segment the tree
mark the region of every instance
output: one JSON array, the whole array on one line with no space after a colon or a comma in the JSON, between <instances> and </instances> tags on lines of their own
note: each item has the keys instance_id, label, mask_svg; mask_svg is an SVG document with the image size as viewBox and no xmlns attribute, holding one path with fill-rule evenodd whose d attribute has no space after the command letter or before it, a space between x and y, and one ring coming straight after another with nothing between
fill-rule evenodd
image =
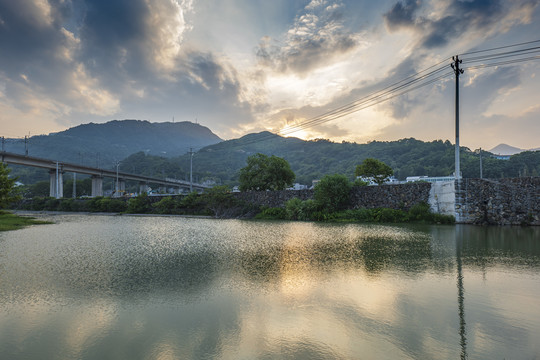
<instances>
[{"instance_id":1,"label":"tree","mask_svg":"<svg viewBox=\"0 0 540 360\"><path fill-rule=\"evenodd\" d=\"M0 163L0 209L7 208L12 202L16 201L20 198L16 191L15 184L17 178L9 178L9 174L11 170L4 163Z\"/></svg>"},{"instance_id":2,"label":"tree","mask_svg":"<svg viewBox=\"0 0 540 360\"><path fill-rule=\"evenodd\" d=\"M355 175L370 178L376 183L381 186L389 177L393 175L393 171L391 167L380 161L376 159L371 158L367 158L361 164L356 167Z\"/></svg>"},{"instance_id":3,"label":"tree","mask_svg":"<svg viewBox=\"0 0 540 360\"><path fill-rule=\"evenodd\" d=\"M260 153L247 157L247 166L241 169L239 178L241 191L256 190L260 191L271 190L282 190L292 185L295 178L295 174L291 169L289 163L284 159L273 155L269 157Z\"/></svg>"},{"instance_id":4,"label":"tree","mask_svg":"<svg viewBox=\"0 0 540 360\"><path fill-rule=\"evenodd\" d=\"M323 177L315 187L314 194L314 198L318 206L330 212L345 209L350 201L350 196L351 184L346 175L336 174L334 175L327 175Z\"/></svg>"}]
</instances>

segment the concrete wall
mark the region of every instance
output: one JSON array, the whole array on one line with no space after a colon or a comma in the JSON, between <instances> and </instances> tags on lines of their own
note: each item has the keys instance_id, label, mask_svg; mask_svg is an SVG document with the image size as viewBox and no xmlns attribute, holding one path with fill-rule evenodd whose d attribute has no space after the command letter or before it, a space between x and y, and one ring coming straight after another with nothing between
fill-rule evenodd
<instances>
[{"instance_id":1,"label":"concrete wall","mask_svg":"<svg viewBox=\"0 0 540 360\"><path fill-rule=\"evenodd\" d=\"M489 179L463 179L455 183L456 205L456 221L460 223L479 224L516 225L526 224L535 225L540 225L540 177L530 177L528 178L514 178L493 180Z\"/></svg>"},{"instance_id":2,"label":"concrete wall","mask_svg":"<svg viewBox=\"0 0 540 360\"><path fill-rule=\"evenodd\" d=\"M428 202L433 212L446 215L450 215L455 216L455 181L446 181L440 182L432 183L429 195L429 199Z\"/></svg>"}]
</instances>

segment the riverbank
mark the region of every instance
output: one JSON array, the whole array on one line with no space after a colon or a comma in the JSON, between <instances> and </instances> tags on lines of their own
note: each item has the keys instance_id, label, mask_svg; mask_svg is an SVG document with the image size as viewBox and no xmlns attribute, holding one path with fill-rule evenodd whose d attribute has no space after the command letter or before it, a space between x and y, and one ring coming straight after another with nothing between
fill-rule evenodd
<instances>
[{"instance_id":1,"label":"riverbank","mask_svg":"<svg viewBox=\"0 0 540 360\"><path fill-rule=\"evenodd\" d=\"M51 224L52 222L40 220L35 219L34 217L12 213L10 212L0 211L0 231L7 231L20 229L27 226L34 225L47 224Z\"/></svg>"}]
</instances>

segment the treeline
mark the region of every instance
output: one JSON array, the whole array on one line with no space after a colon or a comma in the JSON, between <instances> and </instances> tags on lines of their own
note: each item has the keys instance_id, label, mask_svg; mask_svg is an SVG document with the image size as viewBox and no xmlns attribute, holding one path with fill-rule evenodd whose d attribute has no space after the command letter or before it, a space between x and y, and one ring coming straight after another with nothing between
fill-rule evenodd
<instances>
[{"instance_id":1,"label":"treeline","mask_svg":"<svg viewBox=\"0 0 540 360\"><path fill-rule=\"evenodd\" d=\"M350 180L354 179L354 168L367 158L375 158L389 165L394 171L394 176L401 180L411 176L448 176L453 174L455 147L448 141L423 142L412 138L386 142L376 141L365 144L359 144L346 142L336 143L326 140L306 141L294 138L285 138L268 133L246 135L240 139L227 141L203 148L193 156L193 165L194 179L201 181L208 179L215 180L224 184L237 185L239 171L245 164L248 156L259 153L281 157L288 161L296 176L296 183L311 184L312 180L321 178L327 174L345 174ZM482 151L483 176L487 178L497 178L527 176L540 176L540 151L532 152L524 152L513 156L508 160L496 160L490 153ZM145 175L158 175L186 179L189 175L190 160L189 155L168 159L138 153L126 158L121 165L125 170L135 169ZM463 178L480 178L480 154L462 147L461 158L461 167ZM257 142L263 135L266 140Z\"/></svg>"},{"instance_id":2,"label":"treeline","mask_svg":"<svg viewBox=\"0 0 540 360\"><path fill-rule=\"evenodd\" d=\"M252 217L260 211L259 207L241 201L235 198L225 186L217 186L202 194L194 192L184 196L170 196L157 198L149 196L144 193L132 198L115 198L105 197L83 198L64 198L58 199L50 197L37 197L30 199L24 199L15 204L14 209L21 210L44 211L81 212L104 213L149 214L194 215L210 216L218 218L229 218Z\"/></svg>"},{"instance_id":3,"label":"treeline","mask_svg":"<svg viewBox=\"0 0 540 360\"><path fill-rule=\"evenodd\" d=\"M359 144L348 142L336 143L322 139L307 141L295 138L285 138L266 132L256 134L251 134L238 139L226 141L202 148L193 155L193 180L197 182L211 180L219 184L238 185L239 170L245 165L248 156L259 153L281 157L288 161L296 176L296 182L303 184L310 185L313 180L322 178L326 174L343 174L353 181L355 167L367 158L375 158L389 165L394 171L394 176L401 180L411 176L450 176L454 170L454 145L447 141L438 140L426 142L412 138L395 141L375 141L365 144ZM190 173L190 155L169 158L146 154L142 151L133 154L122 160L119 166L119 171L161 178L167 177L188 181ZM508 160L498 160L488 152L482 151L483 176L487 178L501 178L540 175L540 151L530 151L514 155ZM461 153L461 167L463 178L480 178L480 154L463 147ZM19 176L19 180L25 184L32 184L40 181L48 181L48 173L41 169L14 167L13 175Z\"/></svg>"}]
</instances>

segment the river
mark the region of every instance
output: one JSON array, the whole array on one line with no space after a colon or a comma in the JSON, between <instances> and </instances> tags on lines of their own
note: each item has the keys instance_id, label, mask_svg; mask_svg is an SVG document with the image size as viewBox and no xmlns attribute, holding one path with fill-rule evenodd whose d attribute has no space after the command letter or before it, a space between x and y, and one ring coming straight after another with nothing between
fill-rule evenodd
<instances>
[{"instance_id":1,"label":"river","mask_svg":"<svg viewBox=\"0 0 540 360\"><path fill-rule=\"evenodd\" d=\"M56 223L0 233L0 346L2 359L457 359L540 359L540 228L406 225L325 224L305 222L270 222L184 218L63 214L38 216Z\"/></svg>"}]
</instances>

